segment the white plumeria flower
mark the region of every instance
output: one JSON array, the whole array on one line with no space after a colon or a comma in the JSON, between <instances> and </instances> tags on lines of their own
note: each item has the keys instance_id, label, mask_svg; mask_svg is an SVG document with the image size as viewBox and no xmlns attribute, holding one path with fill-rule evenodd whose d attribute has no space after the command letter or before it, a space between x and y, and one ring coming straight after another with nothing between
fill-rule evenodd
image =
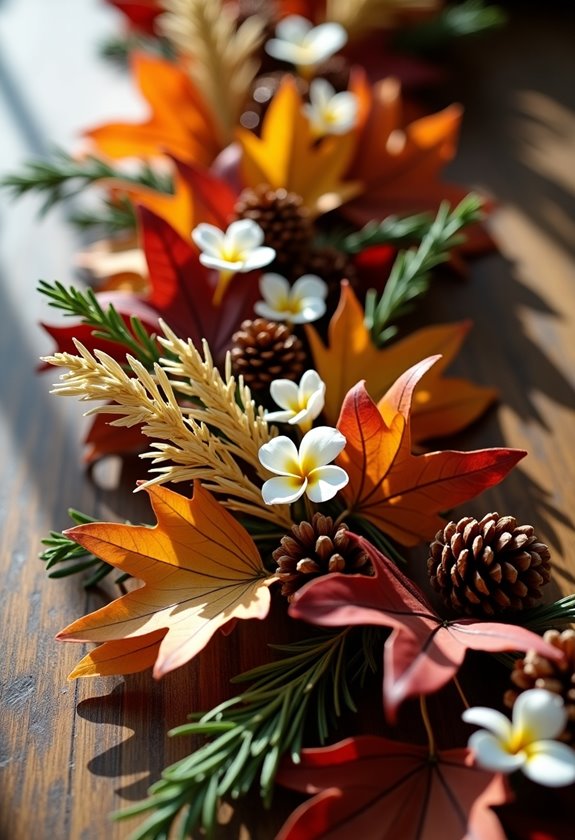
<instances>
[{"instance_id":1,"label":"white plumeria flower","mask_svg":"<svg viewBox=\"0 0 575 840\"><path fill-rule=\"evenodd\" d=\"M192 239L201 251L199 260L206 267L220 271L220 281L213 301L219 302L232 276L236 273L245 273L265 266L272 262L276 254L274 248L263 246L264 238L264 231L257 223L250 219L241 219L235 221L224 231L211 224L201 223L192 231Z\"/></svg>"},{"instance_id":2,"label":"white plumeria flower","mask_svg":"<svg viewBox=\"0 0 575 840\"><path fill-rule=\"evenodd\" d=\"M565 744L554 740L564 731L567 715L561 697L544 689L531 689L520 694L514 704L511 721L504 715L496 710L485 707L476 707L465 710L462 716L465 722L486 727L470 736L468 747L474 752L477 763L483 768L497 772L510 773L518 769L533 781L549 787L557 787L572 784L575 780L575 751Z\"/></svg>"},{"instance_id":3,"label":"white plumeria flower","mask_svg":"<svg viewBox=\"0 0 575 840\"><path fill-rule=\"evenodd\" d=\"M346 486L349 480L348 474L342 468L330 464L342 451L346 443L345 438L336 428L321 426L311 430L304 435L298 450L292 440L285 436L278 436L262 446L258 452L260 463L269 470L279 476L266 481L261 489L265 504L289 504L296 501L305 493L312 502L324 502L334 497L339 490Z\"/></svg>"},{"instance_id":4,"label":"white plumeria flower","mask_svg":"<svg viewBox=\"0 0 575 840\"><path fill-rule=\"evenodd\" d=\"M310 21L300 15L290 15L279 22L275 31L276 37L266 42L265 47L266 52L274 58L290 63L301 69L312 68L326 60L336 53L346 44L348 37L346 30L339 24L334 22L327 22L314 27Z\"/></svg>"},{"instance_id":5,"label":"white plumeria flower","mask_svg":"<svg viewBox=\"0 0 575 840\"><path fill-rule=\"evenodd\" d=\"M328 286L322 279L315 275L303 275L291 286L286 278L278 274L272 273L266 273L260 277L260 291L264 299L255 303L254 309L257 314L270 320L286 321L298 324L312 322L322 317L326 310L325 300L328 292Z\"/></svg>"},{"instance_id":6,"label":"white plumeria flower","mask_svg":"<svg viewBox=\"0 0 575 840\"><path fill-rule=\"evenodd\" d=\"M270 392L273 399L283 410L274 412L266 412L266 420L270 422L286 422L292 425L298 425L302 430L306 431L310 429L314 419L318 417L324 406L326 385L315 370L308 370L303 375L298 386L295 382L285 379L274 380L271 385Z\"/></svg>"},{"instance_id":7,"label":"white plumeria flower","mask_svg":"<svg viewBox=\"0 0 575 840\"><path fill-rule=\"evenodd\" d=\"M347 91L337 93L334 87L326 79L318 78L311 82L309 93L310 104L304 104L303 109L310 122L310 126L316 137L320 137L332 134L344 134L354 128L357 122L358 112L358 98L354 93Z\"/></svg>"}]
</instances>

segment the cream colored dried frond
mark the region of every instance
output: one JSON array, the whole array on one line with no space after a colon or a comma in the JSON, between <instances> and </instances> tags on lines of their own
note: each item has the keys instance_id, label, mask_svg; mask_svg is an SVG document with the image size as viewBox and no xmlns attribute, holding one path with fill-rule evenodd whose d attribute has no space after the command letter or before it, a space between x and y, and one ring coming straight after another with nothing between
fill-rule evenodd
<instances>
[{"instance_id":1,"label":"cream colored dried frond","mask_svg":"<svg viewBox=\"0 0 575 840\"><path fill-rule=\"evenodd\" d=\"M256 56L263 39L265 21L256 15L249 17L237 28L234 13L220 0L162 0L166 13L160 17L160 28L182 56L190 60L189 72L212 112L220 134L222 147L231 142L252 83L259 69L259 61Z\"/></svg>"},{"instance_id":2,"label":"cream colored dried frond","mask_svg":"<svg viewBox=\"0 0 575 840\"><path fill-rule=\"evenodd\" d=\"M395 25L398 19L406 13L427 13L440 8L442 4L441 0L356 0L352 2L348 0L327 0L325 20L341 23L348 33L351 40L371 30Z\"/></svg>"},{"instance_id":3,"label":"cream colored dried frond","mask_svg":"<svg viewBox=\"0 0 575 840\"><path fill-rule=\"evenodd\" d=\"M150 469L156 476L140 486L159 483L201 480L206 488L222 497L221 502L231 510L264 519L285 528L292 525L288 506L267 506L262 499L261 487L245 474L250 470L262 478L268 478L257 457L259 447L272 437L261 410L257 411L247 388L240 389L241 399L245 401L243 410L236 403L236 383L231 375L224 381L214 366L207 350L205 360L193 346L180 341L168 328L164 328L166 347L176 354L181 350L184 358L173 361L163 360L155 366L153 376L134 358L127 356L131 374L105 353L96 349L93 356L78 340L74 342L79 354L59 353L45 359L50 364L68 369L53 388L54 394L78 397L81 401L103 400L107 402L86 412L119 415L110 424L129 427L142 424L142 433L154 439L143 457L163 466ZM173 389L193 400L207 400L204 406L183 406L178 403ZM192 371L195 378L192 382L186 379Z\"/></svg>"}]
</instances>

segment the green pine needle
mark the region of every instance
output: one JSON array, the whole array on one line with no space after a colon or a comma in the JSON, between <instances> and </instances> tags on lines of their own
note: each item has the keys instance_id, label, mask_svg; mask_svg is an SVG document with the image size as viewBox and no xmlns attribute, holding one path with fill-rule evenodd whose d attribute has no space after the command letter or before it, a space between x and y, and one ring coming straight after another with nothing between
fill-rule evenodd
<instances>
[{"instance_id":1,"label":"green pine needle","mask_svg":"<svg viewBox=\"0 0 575 840\"><path fill-rule=\"evenodd\" d=\"M83 587L88 588L96 585L115 569L115 568L86 550L76 542L67 537L64 533L51 531L48 537L42 540L42 544L47 547L39 556L46 565L46 570L54 570L49 572L48 577L54 579L58 579L91 570L91 574L84 580ZM77 526L97 521L93 518L73 509L68 509L68 515ZM127 579L130 575L124 574L116 579L115 583L119 584Z\"/></svg>"},{"instance_id":2,"label":"green pine needle","mask_svg":"<svg viewBox=\"0 0 575 840\"><path fill-rule=\"evenodd\" d=\"M9 175L0 180L0 187L6 187L16 198L30 192L41 194L45 198L40 210L41 216L57 204L73 197L87 188L105 179L118 180L145 187L163 193L173 193L173 182L171 176L158 172L148 164L142 164L136 173L127 173L94 156L89 156L80 160L75 159L62 149L55 149L50 160L29 161L20 172ZM128 212L129 203L127 199L117 205L110 202L106 203L107 210L94 217L94 226L103 227L112 232L132 228L136 225L134 211ZM86 228L91 218L89 213L77 215L76 222L80 226Z\"/></svg>"},{"instance_id":3,"label":"green pine needle","mask_svg":"<svg viewBox=\"0 0 575 840\"><path fill-rule=\"evenodd\" d=\"M239 799L258 783L264 806L270 807L278 766L283 757L288 755L297 763L305 734L314 723L317 740L323 744L335 727L340 716L346 708L355 711L351 688L352 680L360 685L368 672L375 669L374 651L379 635L373 628L361 629L347 628L341 631L323 632L314 638L278 647L286 655L280 660L268 663L240 676L234 682L252 682L250 688L201 716L193 715L197 720L173 730L170 735L207 736L212 739L191 754L166 769L161 780L151 787L148 799L113 816L120 819L151 812L148 818L132 836L131 840L159 840L168 836L175 820L181 817L183 822L180 838L193 836L193 831L200 827L208 838L214 834L221 798Z\"/></svg>"},{"instance_id":4,"label":"green pine needle","mask_svg":"<svg viewBox=\"0 0 575 840\"><path fill-rule=\"evenodd\" d=\"M81 290L74 287L67 288L58 281L51 283L39 281L38 291L49 299L49 305L60 310L66 315L80 318L82 323L93 328L92 333L94 337L121 344L144 365L151 367L161 356L154 335L150 335L136 316L130 316L130 330L123 318L111 304L104 310L92 289Z\"/></svg>"},{"instance_id":5,"label":"green pine needle","mask_svg":"<svg viewBox=\"0 0 575 840\"><path fill-rule=\"evenodd\" d=\"M366 224L361 230L344 236L338 244L339 249L349 254L357 254L369 247L386 244L393 245L401 245L419 243L429 231L434 222L433 216L427 212L406 217L390 216L381 221L372 221Z\"/></svg>"},{"instance_id":6,"label":"green pine needle","mask_svg":"<svg viewBox=\"0 0 575 840\"><path fill-rule=\"evenodd\" d=\"M452 249L462 241L461 232L465 227L482 219L481 200L477 196L469 194L452 210L447 202L442 203L434 220L417 249L399 252L394 264L382 295L377 300L377 294L373 289L367 292L365 304L365 322L370 331L373 340L379 347L396 334L397 329L394 322L411 309L416 298L420 297L426 293L430 284L431 270L436 266L449 260Z\"/></svg>"}]
</instances>

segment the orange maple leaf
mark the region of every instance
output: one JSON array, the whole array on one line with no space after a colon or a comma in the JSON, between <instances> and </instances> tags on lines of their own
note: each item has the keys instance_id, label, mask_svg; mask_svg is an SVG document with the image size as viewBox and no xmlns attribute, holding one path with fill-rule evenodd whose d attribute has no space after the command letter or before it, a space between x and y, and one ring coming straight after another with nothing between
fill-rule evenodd
<instances>
[{"instance_id":1,"label":"orange maple leaf","mask_svg":"<svg viewBox=\"0 0 575 840\"><path fill-rule=\"evenodd\" d=\"M362 382L352 388L344 400L337 426L348 442L336 462L349 474L349 483L341 492L351 516L355 515L367 520L402 545L411 546L430 539L444 524L439 513L474 497L487 488L499 482L526 453L516 449L496 448L465 452L447 450L416 456L411 454L410 413L413 391L418 381L438 358L431 357L412 367L399 378L377 405L370 398Z\"/></svg>"},{"instance_id":2,"label":"orange maple leaf","mask_svg":"<svg viewBox=\"0 0 575 840\"><path fill-rule=\"evenodd\" d=\"M145 123L109 123L93 128L85 133L102 153L114 159L128 157L157 157L170 154L185 162L208 166L221 149L213 120L200 94L185 71L175 64L149 55L138 54L133 57L132 70L139 88L151 108L151 115Z\"/></svg>"},{"instance_id":3,"label":"orange maple leaf","mask_svg":"<svg viewBox=\"0 0 575 840\"><path fill-rule=\"evenodd\" d=\"M317 141L311 130L309 121L303 110L303 103L293 78L286 74L263 119L261 138L244 129L238 129L237 135L243 151L240 167L242 181L246 186L253 187L266 182L276 189L282 188L299 194L312 215L328 212L360 192L360 185L346 177L357 143L357 131L353 130L345 134L328 136Z\"/></svg>"},{"instance_id":4,"label":"orange maple leaf","mask_svg":"<svg viewBox=\"0 0 575 840\"><path fill-rule=\"evenodd\" d=\"M198 482L191 499L160 486L147 487L157 520L154 528L113 523L91 523L70 529L66 534L91 552L117 568L143 581L144 585L98 610L74 622L59 633L57 638L63 640L107 642L78 665L71 676L101 673L122 673L147 667L154 661L154 676L159 677L188 661L201 651L216 631L235 619L266 618L270 603L269 585L275 580L263 567L257 547L247 532Z\"/></svg>"},{"instance_id":5,"label":"orange maple leaf","mask_svg":"<svg viewBox=\"0 0 575 840\"><path fill-rule=\"evenodd\" d=\"M360 380L365 380L367 391L378 400L402 373L422 358L441 354L441 358L421 380L414 394L411 415L411 434L414 442L455 433L477 419L497 397L496 389L478 386L459 378L444 378L443 372L457 354L471 325L470 321L423 328L384 348L378 348L373 342L364 321L364 313L360 303L348 283L343 282L340 301L328 327L328 346L324 344L313 326L306 326L306 333L318 373L326 385L325 412L328 422L335 423L345 394Z\"/></svg>"}]
</instances>

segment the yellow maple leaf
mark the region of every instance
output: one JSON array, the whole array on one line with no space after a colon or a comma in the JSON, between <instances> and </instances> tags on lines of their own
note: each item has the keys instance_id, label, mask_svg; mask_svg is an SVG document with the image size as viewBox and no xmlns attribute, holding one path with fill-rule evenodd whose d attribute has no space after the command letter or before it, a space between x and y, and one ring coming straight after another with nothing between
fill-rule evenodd
<instances>
[{"instance_id":1,"label":"yellow maple leaf","mask_svg":"<svg viewBox=\"0 0 575 840\"><path fill-rule=\"evenodd\" d=\"M282 188L300 195L312 215L328 212L354 196L361 190L361 185L345 177L355 151L357 140L357 131L353 130L345 134L325 137L318 142L312 132L309 121L303 110L303 103L293 78L286 74L263 119L261 138L244 129L238 129L238 139L242 149L241 174L243 183L251 188L266 182L276 189Z\"/></svg>"},{"instance_id":2,"label":"yellow maple leaf","mask_svg":"<svg viewBox=\"0 0 575 840\"><path fill-rule=\"evenodd\" d=\"M196 481L191 499L160 486L147 486L158 525L151 527L109 523L91 523L70 529L66 534L91 552L117 568L143 581L144 585L98 610L74 622L59 633L57 639L107 643L80 662L70 677L94 674L129 673L154 663L154 676L159 677L188 661L201 651L216 631L235 619L266 618L270 603L269 585L277 578L264 570L257 547L246 530Z\"/></svg>"},{"instance_id":3,"label":"yellow maple leaf","mask_svg":"<svg viewBox=\"0 0 575 840\"><path fill-rule=\"evenodd\" d=\"M306 325L306 332L317 371L326 384L325 411L327 422L336 423L345 394L359 381L365 380L367 389L374 399L379 400L402 372L423 358L440 354L442 358L422 377L414 394L411 412L411 432L414 442L451 434L465 427L483 413L497 397L495 389L478 386L463 379L446 379L443 375L445 369L457 354L471 325L470 321L423 328L385 348L378 348L373 342L364 321L364 310L348 283L344 281L338 306L328 326L328 345L324 344L316 330L310 325Z\"/></svg>"}]
</instances>

